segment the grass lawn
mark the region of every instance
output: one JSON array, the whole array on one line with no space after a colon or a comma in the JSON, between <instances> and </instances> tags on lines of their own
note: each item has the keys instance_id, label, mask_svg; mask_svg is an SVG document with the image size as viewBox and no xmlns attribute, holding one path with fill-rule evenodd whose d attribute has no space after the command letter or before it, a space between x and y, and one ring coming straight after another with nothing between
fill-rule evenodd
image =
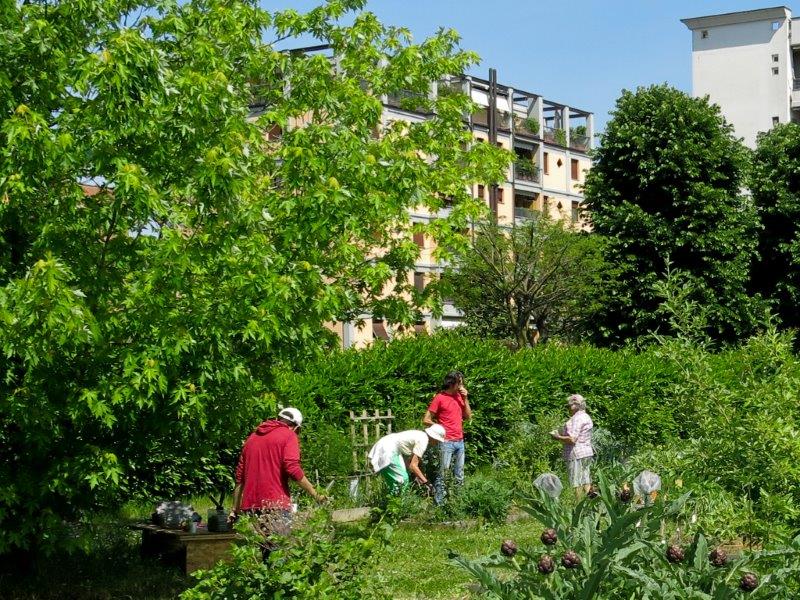
<instances>
[{"instance_id":1,"label":"grass lawn","mask_svg":"<svg viewBox=\"0 0 800 600\"><path fill-rule=\"evenodd\" d=\"M420 525L404 524L395 529L390 547L385 550L379 560L376 577L380 579L392 598L404 600L413 599L456 600L470 597L468 586L470 582L468 575L447 560L448 549L471 558L484 556L498 550L503 539L512 539L526 546L532 546L538 541L542 528L533 519L525 519L511 524L461 527L436 525Z\"/></svg>"}]
</instances>

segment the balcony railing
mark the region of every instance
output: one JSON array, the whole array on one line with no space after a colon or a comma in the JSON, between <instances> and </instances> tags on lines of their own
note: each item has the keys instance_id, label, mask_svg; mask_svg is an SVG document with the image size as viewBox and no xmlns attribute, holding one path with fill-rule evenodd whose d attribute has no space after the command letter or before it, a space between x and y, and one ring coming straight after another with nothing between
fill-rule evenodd
<instances>
[{"instance_id":1,"label":"balcony railing","mask_svg":"<svg viewBox=\"0 0 800 600\"><path fill-rule=\"evenodd\" d=\"M793 90L796 91L800 90L800 78L794 78L793 81Z\"/></svg>"},{"instance_id":2,"label":"balcony railing","mask_svg":"<svg viewBox=\"0 0 800 600\"><path fill-rule=\"evenodd\" d=\"M489 109L486 107L482 107L472 114L472 121L474 125L480 125L488 128L488 123ZM509 113L501 111L496 111L496 121L498 129L506 131L510 131L510 126L511 122Z\"/></svg>"},{"instance_id":3,"label":"balcony railing","mask_svg":"<svg viewBox=\"0 0 800 600\"><path fill-rule=\"evenodd\" d=\"M590 138L586 135L571 133L570 138L569 147L576 150L580 151L585 152L589 149L589 144Z\"/></svg>"},{"instance_id":4,"label":"balcony railing","mask_svg":"<svg viewBox=\"0 0 800 600\"><path fill-rule=\"evenodd\" d=\"M389 94L388 93L386 102L388 106L416 112L426 112L427 109L423 105L427 97L417 92L406 90L400 90Z\"/></svg>"},{"instance_id":5,"label":"balcony railing","mask_svg":"<svg viewBox=\"0 0 800 600\"><path fill-rule=\"evenodd\" d=\"M518 219L533 220L537 219L539 217L540 213L537 211L527 207L515 206L514 209L514 217Z\"/></svg>"},{"instance_id":6,"label":"balcony railing","mask_svg":"<svg viewBox=\"0 0 800 600\"><path fill-rule=\"evenodd\" d=\"M514 161L514 174L515 180L525 181L537 183L541 182L541 170L532 161L523 159L518 159Z\"/></svg>"},{"instance_id":7,"label":"balcony railing","mask_svg":"<svg viewBox=\"0 0 800 600\"><path fill-rule=\"evenodd\" d=\"M543 137L546 142L563 146L566 146L566 132L564 129L545 126L543 129Z\"/></svg>"}]
</instances>

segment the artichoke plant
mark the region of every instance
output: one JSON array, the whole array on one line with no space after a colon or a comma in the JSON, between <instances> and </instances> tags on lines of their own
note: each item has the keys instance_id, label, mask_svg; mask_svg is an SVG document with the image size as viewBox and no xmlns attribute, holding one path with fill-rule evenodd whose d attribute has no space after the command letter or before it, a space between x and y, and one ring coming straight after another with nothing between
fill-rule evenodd
<instances>
[{"instance_id":1,"label":"artichoke plant","mask_svg":"<svg viewBox=\"0 0 800 600\"><path fill-rule=\"evenodd\" d=\"M676 518L689 493L667 503L661 495L654 502L641 505L620 502L619 493L601 473L597 473L599 501L585 498L572 508L541 491L537 497L522 498L522 508L546 528L533 548L516 547L512 558L506 551L481 559L472 560L453 554L450 559L476 578L486 598L509 600L524 599L595 599L640 598L672 600L694 599L713 600L739 597L745 592L751 597L776 599L800 597L800 535L789 546L746 553L732 560L720 549L711 550L704 536L698 533L688 545L667 544L662 540L663 522ZM512 571L510 575L498 576L497 569Z\"/></svg>"}]
</instances>

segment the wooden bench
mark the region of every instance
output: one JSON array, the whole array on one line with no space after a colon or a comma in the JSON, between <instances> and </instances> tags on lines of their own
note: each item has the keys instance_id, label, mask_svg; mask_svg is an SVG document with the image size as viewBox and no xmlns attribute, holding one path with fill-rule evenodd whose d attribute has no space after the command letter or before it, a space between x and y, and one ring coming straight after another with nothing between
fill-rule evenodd
<instances>
[{"instance_id":1,"label":"wooden bench","mask_svg":"<svg viewBox=\"0 0 800 600\"><path fill-rule=\"evenodd\" d=\"M191 533L181 530L164 528L153 524L143 523L138 523L130 526L135 530L141 530L142 534L141 556L146 557L155 557L165 563L181 568L183 572L187 574L200 569L209 569L221 560L229 560L233 543L241 536L234 532L215 533L200 527L196 533Z\"/></svg>"}]
</instances>

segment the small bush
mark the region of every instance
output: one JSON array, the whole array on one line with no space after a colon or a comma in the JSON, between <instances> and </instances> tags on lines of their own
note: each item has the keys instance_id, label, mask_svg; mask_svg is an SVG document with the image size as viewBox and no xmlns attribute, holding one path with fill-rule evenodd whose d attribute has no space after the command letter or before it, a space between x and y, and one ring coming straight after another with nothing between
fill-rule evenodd
<instances>
[{"instance_id":1,"label":"small bush","mask_svg":"<svg viewBox=\"0 0 800 600\"><path fill-rule=\"evenodd\" d=\"M278 542L278 548L271 553L266 561L262 558L261 546L264 539L251 524L243 520L236 528L244 537L244 542L234 548L232 562L221 562L211 570L196 572L197 586L183 593L182 600L221 600L231 598L293 598L310 600L320 598L347 600L354 598L377 598L386 597L378 588L370 583L367 566L375 553L388 539L390 529L382 521L370 528L356 527L334 527L327 514L319 512Z\"/></svg>"},{"instance_id":2,"label":"small bush","mask_svg":"<svg viewBox=\"0 0 800 600\"><path fill-rule=\"evenodd\" d=\"M511 506L512 496L512 490L506 485L495 479L479 475L475 475L468 478L462 488L450 486L450 493L440 511L441 518L448 520L478 519L491 523L498 523L505 522Z\"/></svg>"}]
</instances>

